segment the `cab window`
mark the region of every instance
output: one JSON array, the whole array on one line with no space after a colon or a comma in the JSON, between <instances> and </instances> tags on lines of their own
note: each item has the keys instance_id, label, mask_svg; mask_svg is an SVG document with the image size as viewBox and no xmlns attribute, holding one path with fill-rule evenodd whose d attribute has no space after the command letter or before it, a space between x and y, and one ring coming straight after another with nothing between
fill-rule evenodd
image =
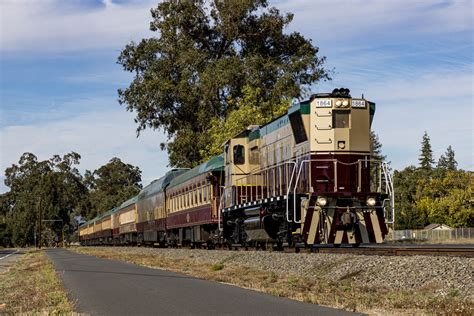
<instances>
[{"instance_id":1,"label":"cab window","mask_svg":"<svg viewBox=\"0 0 474 316\"><path fill-rule=\"evenodd\" d=\"M240 165L245 164L245 151L244 146L240 145L235 145L233 148L233 161L235 165Z\"/></svg>"},{"instance_id":2,"label":"cab window","mask_svg":"<svg viewBox=\"0 0 474 316\"><path fill-rule=\"evenodd\" d=\"M349 125L350 111L333 111L333 127L336 128L347 128L351 127Z\"/></svg>"}]
</instances>

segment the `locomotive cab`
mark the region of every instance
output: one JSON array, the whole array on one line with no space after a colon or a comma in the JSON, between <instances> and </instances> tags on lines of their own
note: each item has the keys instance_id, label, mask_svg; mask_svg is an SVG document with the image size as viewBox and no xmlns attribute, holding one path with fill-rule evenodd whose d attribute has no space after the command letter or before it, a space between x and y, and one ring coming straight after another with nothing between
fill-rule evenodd
<instances>
[{"instance_id":1,"label":"locomotive cab","mask_svg":"<svg viewBox=\"0 0 474 316\"><path fill-rule=\"evenodd\" d=\"M247 129L226 142L224 145L225 181L224 206L228 207L236 204L248 202L259 194L259 189L256 184L260 181L257 175L253 176L248 176L260 168L260 142L258 126L249 126Z\"/></svg>"}]
</instances>

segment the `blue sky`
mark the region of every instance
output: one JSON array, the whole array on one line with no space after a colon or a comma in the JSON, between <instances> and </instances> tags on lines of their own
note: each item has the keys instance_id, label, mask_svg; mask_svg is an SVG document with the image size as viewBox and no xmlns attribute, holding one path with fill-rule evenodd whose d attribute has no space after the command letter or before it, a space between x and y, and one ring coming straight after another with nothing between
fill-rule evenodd
<instances>
[{"instance_id":1,"label":"blue sky","mask_svg":"<svg viewBox=\"0 0 474 316\"><path fill-rule=\"evenodd\" d=\"M134 116L117 103L117 89L126 87L132 78L115 61L124 45L153 35L148 29L150 18L149 10L157 1L139 0L126 1L62 0L2 0L0 4L1 31L0 42L0 164L1 174L0 193L8 190L3 184L3 170L17 161L23 152L33 152L41 159L73 151L82 154L80 170L94 170L115 156L140 167L144 184L166 172L168 162L166 153L159 150L159 143L167 140L162 132L148 130L136 139ZM329 91L336 87L349 87L353 96L362 95L378 104L374 127L383 145L383 151L396 170L417 162L422 135L426 129L430 137L436 161L450 144L462 169L474 170L473 157L473 70L474 35L472 1L328 0L283 0L270 2L284 12L294 12L295 18L288 31L297 31L313 41L327 59L326 67L335 69L332 81L314 85L312 92Z\"/></svg>"}]
</instances>

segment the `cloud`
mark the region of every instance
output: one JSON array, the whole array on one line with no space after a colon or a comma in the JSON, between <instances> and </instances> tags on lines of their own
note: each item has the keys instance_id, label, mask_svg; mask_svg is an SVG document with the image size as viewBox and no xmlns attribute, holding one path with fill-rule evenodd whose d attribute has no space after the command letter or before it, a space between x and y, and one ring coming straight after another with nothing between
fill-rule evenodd
<instances>
[{"instance_id":1,"label":"cloud","mask_svg":"<svg viewBox=\"0 0 474 316\"><path fill-rule=\"evenodd\" d=\"M457 32L471 30L473 26L473 18L472 14L473 4L471 0L448 1L436 1L386 0L382 1L376 0L321 0L317 1L311 0L285 0L274 4L284 12L291 12L295 14L294 23L290 28L306 34L313 33L318 41L325 41L338 42L343 45L349 41L362 43L379 38L396 38L401 39L418 35L424 35Z\"/></svg>"},{"instance_id":2,"label":"cloud","mask_svg":"<svg viewBox=\"0 0 474 316\"><path fill-rule=\"evenodd\" d=\"M110 1L104 1L104 5L89 7L85 7L79 2L68 2L57 0L30 1L26 0L5 0L0 2L1 22L1 28L0 47L3 52L29 52L33 51L46 52L84 51L93 49L110 48L119 48L131 40L137 40L150 35L148 28L151 18L150 9L157 4L155 0L137 1L121 4L117 4Z\"/></svg>"},{"instance_id":3,"label":"cloud","mask_svg":"<svg viewBox=\"0 0 474 316\"><path fill-rule=\"evenodd\" d=\"M70 117L52 121L42 122L20 126L8 126L0 129L0 143L1 147L0 166L1 173L13 163L17 164L21 155L25 152L32 152L40 159L47 159L56 154L62 155L72 151L79 153L82 157L79 168L83 173L86 169L93 170L105 164L113 157L118 157L124 161L133 165L139 166L142 171L142 180L145 185L163 174L169 169L167 153L160 150L158 145L167 139L160 131L144 131L139 138L135 137L136 126L133 121L133 114L117 107L117 110L88 111L75 117ZM8 190L1 182L0 192ZM86 102L92 103L93 99Z\"/></svg>"},{"instance_id":4,"label":"cloud","mask_svg":"<svg viewBox=\"0 0 474 316\"><path fill-rule=\"evenodd\" d=\"M129 1L117 3L111 0L103 1L102 5L89 6L81 5L80 1L45 0L41 1L27 0L5 0L0 2L1 22L1 30L0 47L3 52L12 52L36 50L42 52L82 51L107 47L119 48L131 40L137 40L152 35L148 28L151 17L149 10L157 4L156 0ZM472 1L468 0L429 2L431 1L391 0L380 1L376 0L286 0L282 1L271 1L271 5L275 5L284 12L291 12L295 14L294 22L290 26L290 30L296 30L304 34L314 34L318 44L331 42L344 45L348 41L361 44L378 39L403 39L414 36L468 31L473 29Z\"/></svg>"},{"instance_id":5,"label":"cloud","mask_svg":"<svg viewBox=\"0 0 474 316\"><path fill-rule=\"evenodd\" d=\"M450 144L454 148L459 167L468 170L474 170L473 151L473 125L474 119L473 98L473 76L468 72L445 72L427 73L416 78L389 80L372 85L369 99L374 100L377 104L377 109L374 121L374 129L380 136L384 151L392 162L395 168L400 169L412 164L417 165L421 141L424 131L428 131L430 138L436 162Z\"/></svg>"}]
</instances>

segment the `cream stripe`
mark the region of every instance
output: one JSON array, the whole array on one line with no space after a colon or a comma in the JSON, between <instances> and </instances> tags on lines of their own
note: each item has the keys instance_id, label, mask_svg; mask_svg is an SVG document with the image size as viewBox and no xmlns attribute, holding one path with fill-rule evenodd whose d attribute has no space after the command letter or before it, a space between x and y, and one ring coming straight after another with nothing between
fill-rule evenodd
<instances>
[{"instance_id":1,"label":"cream stripe","mask_svg":"<svg viewBox=\"0 0 474 316\"><path fill-rule=\"evenodd\" d=\"M309 232L307 240L307 243L311 245L315 243L315 239L317 230L319 225L320 211L315 209L313 210L313 214L312 219L310 225Z\"/></svg>"},{"instance_id":2,"label":"cream stripe","mask_svg":"<svg viewBox=\"0 0 474 316\"><path fill-rule=\"evenodd\" d=\"M382 235L376 211L372 211L370 214L372 225L374 232L376 243L382 243L383 241Z\"/></svg>"},{"instance_id":3,"label":"cream stripe","mask_svg":"<svg viewBox=\"0 0 474 316\"><path fill-rule=\"evenodd\" d=\"M363 212L356 212L357 215L359 220L359 227L361 235L362 241L364 243L369 243L370 241L365 221L363 214Z\"/></svg>"},{"instance_id":4,"label":"cream stripe","mask_svg":"<svg viewBox=\"0 0 474 316\"><path fill-rule=\"evenodd\" d=\"M337 230L336 235L334 243L337 244L341 244L344 233L344 231Z\"/></svg>"}]
</instances>

